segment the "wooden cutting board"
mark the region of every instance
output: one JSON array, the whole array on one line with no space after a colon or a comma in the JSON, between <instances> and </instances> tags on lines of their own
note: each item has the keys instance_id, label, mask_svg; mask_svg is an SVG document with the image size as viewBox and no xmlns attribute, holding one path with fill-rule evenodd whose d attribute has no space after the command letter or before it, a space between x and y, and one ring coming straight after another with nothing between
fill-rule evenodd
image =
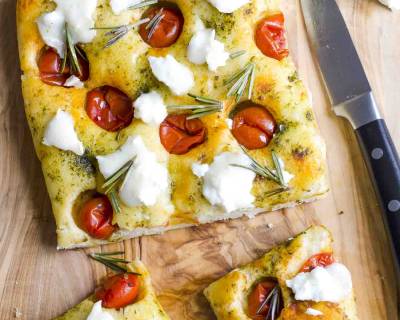
<instances>
[{"instance_id":1,"label":"wooden cutting board","mask_svg":"<svg viewBox=\"0 0 400 320\"><path fill-rule=\"evenodd\" d=\"M314 223L323 223L331 229L336 239L335 247L337 253L352 272L360 319L398 319L395 280L389 251L375 196L352 131L347 123L335 117L331 111L306 39L302 17L297 0L285 0L283 8L286 15L291 51L303 78L313 92L315 109L323 135L327 141L331 188L329 196L320 202L291 209L262 215L252 220L245 219L171 232L161 236L147 237L109 246L103 250L125 250L127 258L140 257L150 269L155 287L159 293L161 302L172 319L215 319L201 291L206 285L232 269L260 256L268 249ZM55 227L39 163L35 156L23 109L20 87L15 24L15 0L0 0L0 174L0 206L1 210L0 239L0 319L47 320L59 315L91 293L105 273L105 269L87 258L88 250L56 252ZM400 13L392 13L374 0L338 0L374 89L378 103L386 118L395 142L400 150L400 88Z\"/></svg>"}]
</instances>

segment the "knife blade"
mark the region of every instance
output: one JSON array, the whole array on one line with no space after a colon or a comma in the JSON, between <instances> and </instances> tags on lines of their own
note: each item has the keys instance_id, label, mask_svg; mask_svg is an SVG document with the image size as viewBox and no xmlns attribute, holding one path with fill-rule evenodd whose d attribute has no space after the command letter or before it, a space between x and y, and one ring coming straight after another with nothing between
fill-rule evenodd
<instances>
[{"instance_id":1,"label":"knife blade","mask_svg":"<svg viewBox=\"0 0 400 320\"><path fill-rule=\"evenodd\" d=\"M400 273L400 160L385 122L380 115L369 83L363 67L353 43L344 19L335 0L300 0L309 39L318 61L320 69L333 109L336 114L349 120L353 127L376 192L379 200L382 216L391 244L399 285Z\"/></svg>"},{"instance_id":2,"label":"knife blade","mask_svg":"<svg viewBox=\"0 0 400 320\"><path fill-rule=\"evenodd\" d=\"M320 67L334 112L338 115L347 118L355 128L359 127L373 120L381 118L374 99L371 92L371 88L356 50L354 46L350 35L336 2L331 0L305 0L301 2L308 35L312 45L318 58Z\"/></svg>"}]
</instances>

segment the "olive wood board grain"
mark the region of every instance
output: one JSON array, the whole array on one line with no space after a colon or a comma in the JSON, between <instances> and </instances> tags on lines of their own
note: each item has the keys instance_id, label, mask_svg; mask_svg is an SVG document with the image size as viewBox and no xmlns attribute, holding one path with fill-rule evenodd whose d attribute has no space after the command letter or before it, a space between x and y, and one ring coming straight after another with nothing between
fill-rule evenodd
<instances>
[{"instance_id":1,"label":"olive wood board grain","mask_svg":"<svg viewBox=\"0 0 400 320\"><path fill-rule=\"evenodd\" d=\"M324 200L311 204L261 215L252 220L244 219L170 232L160 236L144 237L95 250L125 250L127 258L140 257L149 268L162 304L173 320L194 319L215 319L202 293L205 286L232 269L260 256L268 249L314 223L321 223L329 227L335 238L336 253L352 272L360 319L398 320L395 280L388 244L375 196L351 128L345 121L335 117L331 109L307 41L300 7L298 0L284 0L282 9L286 14L291 53L298 67L301 78L306 82L314 97L314 107L322 133L327 142L331 191ZM106 274L105 268L87 258L86 254L94 249L56 252L55 226L39 163L35 155L23 109L23 103L21 95L15 24L15 0L0 0L0 182L0 319L47 320L61 314L91 293ZM338 0L372 85L379 105L386 118L397 147L400 148L400 43L400 13L392 12L373 0Z\"/></svg>"}]
</instances>

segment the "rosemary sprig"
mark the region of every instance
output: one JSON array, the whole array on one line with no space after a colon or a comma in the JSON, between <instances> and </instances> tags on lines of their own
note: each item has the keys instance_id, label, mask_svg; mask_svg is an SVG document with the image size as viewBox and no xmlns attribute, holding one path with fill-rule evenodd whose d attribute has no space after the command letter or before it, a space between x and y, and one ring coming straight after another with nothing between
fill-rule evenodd
<instances>
[{"instance_id":1,"label":"rosemary sprig","mask_svg":"<svg viewBox=\"0 0 400 320\"><path fill-rule=\"evenodd\" d=\"M134 9L138 9L143 7L152 5L158 3L158 0L143 0L138 3L127 8L132 10Z\"/></svg>"},{"instance_id":2,"label":"rosemary sprig","mask_svg":"<svg viewBox=\"0 0 400 320\"><path fill-rule=\"evenodd\" d=\"M226 81L225 82L225 86L230 86L230 90L229 90L227 95L228 97L235 96L236 102L237 103L240 101L247 87L248 89L248 99L250 100L252 96L253 89L255 77L255 63L249 62L245 67Z\"/></svg>"},{"instance_id":3,"label":"rosemary sprig","mask_svg":"<svg viewBox=\"0 0 400 320\"><path fill-rule=\"evenodd\" d=\"M194 119L198 118L215 113L220 112L223 108L223 103L217 100L205 97L195 95L191 94L187 94L191 97L197 102L201 103L197 105L174 105L168 106L168 110L172 113L179 111L191 112L191 115L186 118L189 119Z\"/></svg>"},{"instance_id":4,"label":"rosemary sprig","mask_svg":"<svg viewBox=\"0 0 400 320\"><path fill-rule=\"evenodd\" d=\"M251 157L247 150L242 147L242 149L249 158L251 162L250 166L245 166L236 164L232 164L232 166L240 167L246 169L250 170L260 176L273 181L279 185L280 187L269 192L268 192L267 196L272 196L289 190L289 188L283 177L283 170L280 162L278 157L275 152L272 151L272 156L274 167L274 169L271 169L266 166L261 164Z\"/></svg>"},{"instance_id":5,"label":"rosemary sprig","mask_svg":"<svg viewBox=\"0 0 400 320\"><path fill-rule=\"evenodd\" d=\"M96 30L110 30L104 34L106 35L104 36L110 37L109 38L103 48L105 49L110 47L122 38L132 30L137 27L150 21L149 17L138 21L134 23L112 27L96 27L91 29Z\"/></svg>"},{"instance_id":6,"label":"rosemary sprig","mask_svg":"<svg viewBox=\"0 0 400 320\"><path fill-rule=\"evenodd\" d=\"M96 261L101 263L117 273L127 273L125 272L141 275L141 274L133 272L128 272L126 265L130 262L126 260L121 258L115 257L116 255L120 255L124 253L125 252L108 252L106 253L91 253L90 252L89 257Z\"/></svg>"},{"instance_id":7,"label":"rosemary sprig","mask_svg":"<svg viewBox=\"0 0 400 320\"><path fill-rule=\"evenodd\" d=\"M116 213L120 213L121 211L118 197L116 192L116 188L118 184L120 184L133 164L134 160L133 158L132 160L130 160L126 163L118 170L108 178L107 178L102 186L102 189L105 189L104 193L109 196L111 203L113 208Z\"/></svg>"},{"instance_id":8,"label":"rosemary sprig","mask_svg":"<svg viewBox=\"0 0 400 320\"><path fill-rule=\"evenodd\" d=\"M246 52L246 50L241 50L231 53L229 57L231 58L229 59L235 59L245 54Z\"/></svg>"},{"instance_id":9,"label":"rosemary sprig","mask_svg":"<svg viewBox=\"0 0 400 320\"><path fill-rule=\"evenodd\" d=\"M86 60L86 58L83 53L79 47L73 44L72 37L69 30L68 25L69 24L65 23L65 41L64 56L62 62L61 72L65 72L64 71L68 64L68 66L70 69L72 74L77 74L82 77L82 72L80 64L79 65L78 55L82 57L82 58Z\"/></svg>"},{"instance_id":10,"label":"rosemary sprig","mask_svg":"<svg viewBox=\"0 0 400 320\"><path fill-rule=\"evenodd\" d=\"M259 307L256 313L258 315L261 313L265 306L269 303L270 305L268 312L265 318L265 320L275 320L278 318L280 309L280 292L279 285L276 285L270 292L269 294Z\"/></svg>"},{"instance_id":11,"label":"rosemary sprig","mask_svg":"<svg viewBox=\"0 0 400 320\"><path fill-rule=\"evenodd\" d=\"M162 20L165 16L164 12L164 8L161 8L157 13L150 21L146 26L146 30L149 30L149 32L147 36L147 40L150 40Z\"/></svg>"}]
</instances>

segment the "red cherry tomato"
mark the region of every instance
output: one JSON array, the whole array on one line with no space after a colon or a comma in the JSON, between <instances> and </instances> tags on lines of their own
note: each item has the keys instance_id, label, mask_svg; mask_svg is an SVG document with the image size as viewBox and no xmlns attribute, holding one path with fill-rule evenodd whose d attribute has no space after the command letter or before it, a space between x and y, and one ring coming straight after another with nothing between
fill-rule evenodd
<instances>
[{"instance_id":1,"label":"red cherry tomato","mask_svg":"<svg viewBox=\"0 0 400 320\"><path fill-rule=\"evenodd\" d=\"M263 303L274 288L278 284L274 281L270 280L272 281L267 280L257 284L253 291L252 291L248 297L248 313L251 319L256 320L264 320L267 315L270 308L270 304L266 303L261 309Z\"/></svg>"},{"instance_id":2,"label":"red cherry tomato","mask_svg":"<svg viewBox=\"0 0 400 320\"><path fill-rule=\"evenodd\" d=\"M306 262L300 270L300 272L309 272L313 270L315 268L319 266L323 267L327 266L331 264L335 261L332 253L321 253L313 256Z\"/></svg>"},{"instance_id":3,"label":"red cherry tomato","mask_svg":"<svg viewBox=\"0 0 400 320\"><path fill-rule=\"evenodd\" d=\"M86 202L81 209L79 214L80 220L80 224L81 228L94 238L99 239L108 239L117 228L112 224L113 214L113 210L111 204L109 200L106 196L98 196L91 199Z\"/></svg>"},{"instance_id":4,"label":"red cherry tomato","mask_svg":"<svg viewBox=\"0 0 400 320\"><path fill-rule=\"evenodd\" d=\"M139 282L138 275L129 273L125 273L123 274L118 274L107 279L99 289L95 293L97 299L102 301L102 307L107 308L112 308L117 309L122 308L128 305L133 303L137 297L139 292Z\"/></svg>"},{"instance_id":5,"label":"red cherry tomato","mask_svg":"<svg viewBox=\"0 0 400 320\"><path fill-rule=\"evenodd\" d=\"M193 148L204 142L206 137L206 129L200 119L194 119L188 120L186 115L170 115L161 123L159 133L161 142L166 150L170 153L180 155L187 153Z\"/></svg>"},{"instance_id":6,"label":"red cherry tomato","mask_svg":"<svg viewBox=\"0 0 400 320\"><path fill-rule=\"evenodd\" d=\"M276 123L273 117L267 109L261 106L254 105L242 109L234 115L232 129L232 133L239 143L249 149L259 149L267 146L271 140L276 129Z\"/></svg>"},{"instance_id":7,"label":"red cherry tomato","mask_svg":"<svg viewBox=\"0 0 400 320\"><path fill-rule=\"evenodd\" d=\"M139 29L139 33L144 41L152 47L157 48L163 48L168 47L175 43L179 37L181 33L183 28L184 20L182 13L178 7L166 6L155 6L146 11L143 18L149 18L150 22L158 13L162 17L153 29L149 23L142 24Z\"/></svg>"},{"instance_id":8,"label":"red cherry tomato","mask_svg":"<svg viewBox=\"0 0 400 320\"><path fill-rule=\"evenodd\" d=\"M287 46L287 42L284 24L284 15L281 13L275 15L267 17L261 20L258 25L256 31L255 38L257 46L261 50L263 54L269 57L274 59L281 60L288 56L289 52Z\"/></svg>"},{"instance_id":9,"label":"red cherry tomato","mask_svg":"<svg viewBox=\"0 0 400 320\"><path fill-rule=\"evenodd\" d=\"M132 122L134 113L131 99L123 92L111 86L104 86L92 90L87 94L86 103L86 111L89 117L100 127L108 131L117 131L128 126Z\"/></svg>"},{"instance_id":10,"label":"red cherry tomato","mask_svg":"<svg viewBox=\"0 0 400 320\"><path fill-rule=\"evenodd\" d=\"M38 62L38 66L40 74L41 79L44 83L55 86L64 86L65 82L70 76L74 75L78 77L81 81L86 81L89 77L89 62L78 55L78 60L81 70L81 74L75 73L71 73L70 69L67 65L62 71L62 59L54 49L49 47L44 47L41 52Z\"/></svg>"}]
</instances>

